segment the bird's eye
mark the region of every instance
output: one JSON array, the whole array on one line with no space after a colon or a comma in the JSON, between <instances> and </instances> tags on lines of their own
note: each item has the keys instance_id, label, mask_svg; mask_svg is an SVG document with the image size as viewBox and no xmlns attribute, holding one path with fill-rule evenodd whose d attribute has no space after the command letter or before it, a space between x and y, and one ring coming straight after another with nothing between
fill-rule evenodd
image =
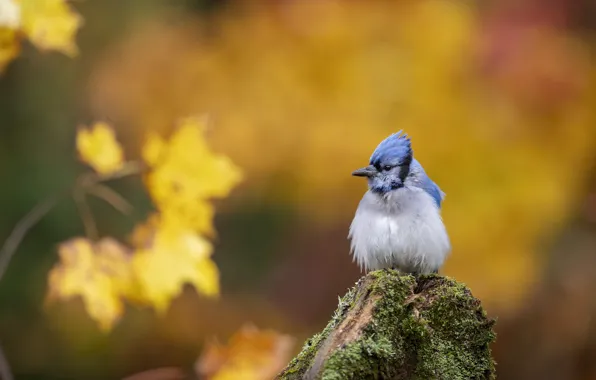
<instances>
[{"instance_id":1,"label":"bird's eye","mask_svg":"<svg viewBox=\"0 0 596 380\"><path fill-rule=\"evenodd\" d=\"M385 165L384 167L383 165L383 170L387 171L391 170L392 167L389 165Z\"/></svg>"}]
</instances>

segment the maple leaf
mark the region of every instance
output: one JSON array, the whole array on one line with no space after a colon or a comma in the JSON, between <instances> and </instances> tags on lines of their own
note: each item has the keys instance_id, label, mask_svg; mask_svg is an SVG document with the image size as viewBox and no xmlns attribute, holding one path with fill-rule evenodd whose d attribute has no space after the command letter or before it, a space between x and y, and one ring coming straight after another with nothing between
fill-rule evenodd
<instances>
[{"instance_id":1,"label":"maple leaf","mask_svg":"<svg viewBox=\"0 0 596 380\"><path fill-rule=\"evenodd\" d=\"M55 50L60 51L71 57L77 54L78 50L74 40L75 33L82 24L82 18L68 6L65 0L20 0L22 20L22 29L27 35L30 41L38 48L44 50Z\"/></svg>"},{"instance_id":2,"label":"maple leaf","mask_svg":"<svg viewBox=\"0 0 596 380\"><path fill-rule=\"evenodd\" d=\"M137 227L133 241L138 244L136 252L132 254L131 250L113 239L105 238L94 244L85 238L74 238L59 245L60 263L53 268L49 275L49 287L48 300L62 299L67 300L76 296L80 296L89 315L99 323L101 329L105 331L110 330L123 313L123 299L144 305L153 305L159 313L165 311L172 299L180 293L186 283L193 285L198 291L207 296L216 296L219 292L219 274L216 265L210 258L212 250L211 244L193 231L182 226L174 220L167 222L157 215L153 215L146 224Z\"/></svg>"},{"instance_id":3,"label":"maple leaf","mask_svg":"<svg viewBox=\"0 0 596 380\"><path fill-rule=\"evenodd\" d=\"M133 242L139 247L133 258L133 269L143 292L143 298L155 307L158 312L165 311L171 300L181 292L185 283L191 284L201 293L208 296L216 296L219 292L219 273L216 265L211 259L212 247L210 243L195 232L173 219L166 219L155 215L149 219L147 224L139 227L134 231Z\"/></svg>"},{"instance_id":4,"label":"maple leaf","mask_svg":"<svg viewBox=\"0 0 596 380\"><path fill-rule=\"evenodd\" d=\"M65 0L0 0L0 71L17 56L20 50L20 44L22 37L26 36L35 46L42 50L55 50L60 51L69 56L75 56L78 52L74 37L82 22L82 18L68 6Z\"/></svg>"},{"instance_id":5,"label":"maple leaf","mask_svg":"<svg viewBox=\"0 0 596 380\"><path fill-rule=\"evenodd\" d=\"M165 311L173 298L181 292L185 284L190 284L201 294L213 297L219 295L219 270L211 259L212 243L201 235L212 230L213 208L208 198L225 196L240 177L239 171L227 158L215 155L208 148L200 132L200 123L195 119L185 119L168 142L154 135L148 139L143 150L143 157L148 164L147 185L157 207L157 212L149 217L146 223L137 226L132 234L131 241L134 251L111 239L104 239L95 244L83 238L73 239L61 245L59 250L61 261L50 273L50 299L81 296L89 315L99 322L102 329L109 330L122 313L124 299L137 304L152 305L160 314ZM97 123L88 129L81 129L77 136L77 147L80 159L101 174L109 174L121 169L124 164L123 153L110 126L105 123Z\"/></svg>"},{"instance_id":6,"label":"maple leaf","mask_svg":"<svg viewBox=\"0 0 596 380\"><path fill-rule=\"evenodd\" d=\"M150 134L143 148L143 158L151 169L146 178L146 183L153 201L160 212L167 213L169 219L179 219L189 227L201 232L211 232L211 223L213 212L211 205L205 201L211 198L227 196L232 187L240 181L241 175L239 170L227 157L214 154L209 148L201 132L203 127L202 121L197 118L187 118L180 122L177 129L167 142L155 134Z\"/></svg>"},{"instance_id":7,"label":"maple leaf","mask_svg":"<svg viewBox=\"0 0 596 380\"><path fill-rule=\"evenodd\" d=\"M77 135L77 148L81 160L89 165L96 171L101 174L109 174L121 169L124 163L123 152L121 147L116 140L114 132L107 123L97 122L89 129L80 129Z\"/></svg>"},{"instance_id":8,"label":"maple leaf","mask_svg":"<svg viewBox=\"0 0 596 380\"><path fill-rule=\"evenodd\" d=\"M123 311L122 294L133 295L136 288L130 267L130 255L127 248L110 238L101 239L96 245L84 238L73 238L59 245L60 263L53 268L49 275L49 287L48 300L61 299L67 300L76 296L81 297L87 312L92 318L98 322L102 330L109 330L120 317Z\"/></svg>"},{"instance_id":9,"label":"maple leaf","mask_svg":"<svg viewBox=\"0 0 596 380\"><path fill-rule=\"evenodd\" d=\"M294 339L271 330L260 330L250 325L246 325L230 338L226 346L213 342L207 345L195 366L195 370L200 376L210 380L233 380L237 379L250 380L263 380L272 378L288 363L294 344Z\"/></svg>"}]
</instances>

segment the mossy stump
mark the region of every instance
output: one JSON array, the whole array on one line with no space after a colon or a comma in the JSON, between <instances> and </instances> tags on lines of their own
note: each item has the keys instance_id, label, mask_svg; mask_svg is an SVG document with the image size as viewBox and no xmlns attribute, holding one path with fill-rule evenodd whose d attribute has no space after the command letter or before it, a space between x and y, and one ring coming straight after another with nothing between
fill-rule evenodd
<instances>
[{"instance_id":1,"label":"mossy stump","mask_svg":"<svg viewBox=\"0 0 596 380\"><path fill-rule=\"evenodd\" d=\"M493 330L494 320L488 319L480 303L463 284L439 275L426 275L417 277L401 274L393 270L379 270L367 274L342 298L333 317L324 330L307 341L302 350L276 378L280 380L300 380L389 379L395 380L408 379L495 379L495 364L491 355L490 344L496 339Z\"/></svg>"}]
</instances>

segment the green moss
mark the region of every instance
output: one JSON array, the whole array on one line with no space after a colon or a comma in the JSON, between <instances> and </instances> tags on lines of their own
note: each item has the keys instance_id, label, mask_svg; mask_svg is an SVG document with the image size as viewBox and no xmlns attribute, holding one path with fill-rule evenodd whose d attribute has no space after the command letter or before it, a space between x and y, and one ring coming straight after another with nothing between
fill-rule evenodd
<instances>
[{"instance_id":1,"label":"green moss","mask_svg":"<svg viewBox=\"0 0 596 380\"><path fill-rule=\"evenodd\" d=\"M392 270L383 270L370 273L364 277L340 301L338 309L324 331L307 342L302 351L278 378L285 379L301 379L314 377L326 380L361 379L493 379L495 371L489 345L496 338L492 330L494 322L488 319L479 302L464 285L448 278L437 275L420 276L402 275ZM344 333L333 330L349 315L354 319L361 318L362 305L367 303L373 306L372 311L345 344L319 352L330 335Z\"/></svg>"},{"instance_id":2,"label":"green moss","mask_svg":"<svg viewBox=\"0 0 596 380\"><path fill-rule=\"evenodd\" d=\"M371 374L375 378L388 371L387 365L395 361L398 355L392 342L384 336L377 339L371 336L352 343L337 351L330 357L325 366L322 376L322 380L332 380L355 379L370 378Z\"/></svg>"},{"instance_id":3,"label":"green moss","mask_svg":"<svg viewBox=\"0 0 596 380\"><path fill-rule=\"evenodd\" d=\"M417 342L418 362L416 373L418 378L428 379L432 378L451 379L489 379L494 378L494 363L492 359L489 345L495 340L495 335L492 329L494 321L488 319L478 300L474 298L470 292L465 286L450 279L438 276L429 276L419 279L419 286L427 286L423 299L414 306L421 308L419 323L427 324L429 331L428 337ZM433 301L426 306L429 300Z\"/></svg>"},{"instance_id":4,"label":"green moss","mask_svg":"<svg viewBox=\"0 0 596 380\"><path fill-rule=\"evenodd\" d=\"M305 373L310 367L317 352L331 331L333 331L344 318L348 311L355 301L355 290L361 280L342 297L339 299L339 304L332 318L325 328L321 333L315 335L306 341L301 351L288 365L278 377L286 380L302 379Z\"/></svg>"}]
</instances>

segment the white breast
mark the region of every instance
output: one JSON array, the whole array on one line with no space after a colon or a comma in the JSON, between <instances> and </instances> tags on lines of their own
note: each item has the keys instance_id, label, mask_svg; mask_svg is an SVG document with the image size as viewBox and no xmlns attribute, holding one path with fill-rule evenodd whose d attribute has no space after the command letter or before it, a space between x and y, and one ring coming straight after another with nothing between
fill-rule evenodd
<instances>
[{"instance_id":1,"label":"white breast","mask_svg":"<svg viewBox=\"0 0 596 380\"><path fill-rule=\"evenodd\" d=\"M451 248L449 239L440 215L440 211L431 196L421 189L413 187L406 187L383 195L367 192L360 203L350 229L349 235L353 257L365 271L386 268L396 268L408 273L430 273L441 268Z\"/></svg>"}]
</instances>

